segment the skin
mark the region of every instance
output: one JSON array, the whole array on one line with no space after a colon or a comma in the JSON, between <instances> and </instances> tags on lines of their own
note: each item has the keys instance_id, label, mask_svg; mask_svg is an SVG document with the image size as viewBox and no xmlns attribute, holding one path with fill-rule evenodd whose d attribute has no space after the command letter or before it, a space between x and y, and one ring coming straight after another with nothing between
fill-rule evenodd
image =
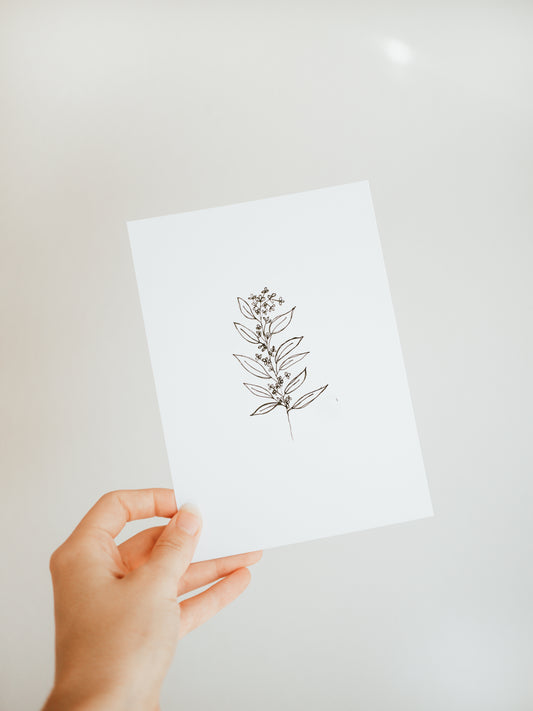
<instances>
[{"instance_id":1,"label":"skin","mask_svg":"<svg viewBox=\"0 0 533 711\"><path fill-rule=\"evenodd\" d=\"M66 541L52 555L50 565L54 590L56 633L56 670L54 687L42 711L123 711L156 711L159 707L160 688L173 656L178 640L193 629L208 620L242 593L250 581L248 566L261 559L261 551L190 564L201 532L201 519L196 508L186 504L177 511L174 493L169 488L110 492L104 495L86 515ZM127 522L155 516L171 518L168 525L148 528L117 546L114 540ZM178 603L176 598L218 580L207 590Z\"/></svg>"}]
</instances>

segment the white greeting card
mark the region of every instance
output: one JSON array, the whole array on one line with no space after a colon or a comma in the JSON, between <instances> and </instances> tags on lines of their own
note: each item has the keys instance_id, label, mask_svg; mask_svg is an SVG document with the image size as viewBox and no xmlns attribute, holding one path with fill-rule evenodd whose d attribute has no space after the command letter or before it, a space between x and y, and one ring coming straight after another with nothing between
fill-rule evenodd
<instances>
[{"instance_id":1,"label":"white greeting card","mask_svg":"<svg viewBox=\"0 0 533 711\"><path fill-rule=\"evenodd\" d=\"M432 509L368 183L357 183L127 223L170 467L178 503L193 501L203 511L204 527L195 561L432 516Z\"/></svg>"}]
</instances>

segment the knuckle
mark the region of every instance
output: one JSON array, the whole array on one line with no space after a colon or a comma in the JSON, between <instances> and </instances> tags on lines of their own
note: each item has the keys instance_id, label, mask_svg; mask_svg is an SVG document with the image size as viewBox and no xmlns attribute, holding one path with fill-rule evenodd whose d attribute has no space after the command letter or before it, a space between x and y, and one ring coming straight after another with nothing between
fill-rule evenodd
<instances>
[{"instance_id":1,"label":"knuckle","mask_svg":"<svg viewBox=\"0 0 533 711\"><path fill-rule=\"evenodd\" d=\"M52 575L59 573L68 563L69 555L68 546L64 543L53 552L50 558L49 564L49 568Z\"/></svg>"},{"instance_id":2,"label":"knuckle","mask_svg":"<svg viewBox=\"0 0 533 711\"><path fill-rule=\"evenodd\" d=\"M133 518L129 503L131 491L122 489L118 490L113 490L105 493L98 501L97 505L102 505L102 508L106 508L116 510L118 506L123 510L128 520L132 520Z\"/></svg>"},{"instance_id":3,"label":"knuckle","mask_svg":"<svg viewBox=\"0 0 533 711\"><path fill-rule=\"evenodd\" d=\"M184 551L185 545L185 541L181 538L163 538L158 541L156 545L159 550L164 552L167 551L180 554Z\"/></svg>"},{"instance_id":4,"label":"knuckle","mask_svg":"<svg viewBox=\"0 0 533 711\"><path fill-rule=\"evenodd\" d=\"M101 496L98 502L99 503L103 503L110 502L114 501L119 498L122 492L119 490L115 490L107 492Z\"/></svg>"},{"instance_id":5,"label":"knuckle","mask_svg":"<svg viewBox=\"0 0 533 711\"><path fill-rule=\"evenodd\" d=\"M81 544L77 537L73 534L62 543L50 556L49 567L52 577L65 571L71 571L73 567L80 561L80 555L82 558L86 548Z\"/></svg>"},{"instance_id":6,"label":"knuckle","mask_svg":"<svg viewBox=\"0 0 533 711\"><path fill-rule=\"evenodd\" d=\"M56 549L52 554L50 557L49 564L49 569L52 574L54 574L58 567L59 561L58 562L59 553L59 549Z\"/></svg>"}]
</instances>

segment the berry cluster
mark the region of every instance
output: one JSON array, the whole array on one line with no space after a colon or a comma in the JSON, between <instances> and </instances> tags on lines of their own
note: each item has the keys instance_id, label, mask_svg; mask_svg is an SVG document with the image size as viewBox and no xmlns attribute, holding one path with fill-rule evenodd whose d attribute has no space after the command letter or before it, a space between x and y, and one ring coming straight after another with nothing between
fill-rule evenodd
<instances>
[{"instance_id":1,"label":"berry cluster","mask_svg":"<svg viewBox=\"0 0 533 711\"><path fill-rule=\"evenodd\" d=\"M280 305L284 303L284 298L277 296L276 292L270 292L268 287L264 287L258 295L250 294L249 299L252 304L252 309L255 314L260 317L265 317L265 321L268 323L271 319L268 315L275 310L276 304Z\"/></svg>"},{"instance_id":2,"label":"berry cluster","mask_svg":"<svg viewBox=\"0 0 533 711\"><path fill-rule=\"evenodd\" d=\"M284 380L288 380L290 376L290 373L285 373L284 376L280 375L279 374L275 381L275 384L269 384L268 387L272 394L273 399L278 400L279 404L288 407L290 406L291 399L292 399L290 395L284 395L283 388Z\"/></svg>"}]
</instances>

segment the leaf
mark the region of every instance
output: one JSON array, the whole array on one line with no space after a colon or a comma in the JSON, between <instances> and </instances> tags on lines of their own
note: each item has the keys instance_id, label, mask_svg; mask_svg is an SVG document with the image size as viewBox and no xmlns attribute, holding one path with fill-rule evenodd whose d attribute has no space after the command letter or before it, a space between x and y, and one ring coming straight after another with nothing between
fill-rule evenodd
<instances>
[{"instance_id":1,"label":"leaf","mask_svg":"<svg viewBox=\"0 0 533 711\"><path fill-rule=\"evenodd\" d=\"M239 362L246 371L257 377L263 378L265 379L270 378L270 374L261 362L260 364L257 360L247 356L241 355L233 354L234 356Z\"/></svg>"},{"instance_id":2,"label":"leaf","mask_svg":"<svg viewBox=\"0 0 533 711\"><path fill-rule=\"evenodd\" d=\"M288 394L294 391L302 385L305 380L307 375L305 367L304 370L300 373L288 383L285 389L285 394Z\"/></svg>"},{"instance_id":3,"label":"leaf","mask_svg":"<svg viewBox=\"0 0 533 711\"><path fill-rule=\"evenodd\" d=\"M296 409L301 409L307 406L312 403L315 399L319 397L322 392L329 386L327 385L322 387L308 393L303 396L296 401L294 405L290 408L291 410Z\"/></svg>"},{"instance_id":4,"label":"leaf","mask_svg":"<svg viewBox=\"0 0 533 711\"><path fill-rule=\"evenodd\" d=\"M234 322L235 328L244 339L250 343L256 344L260 342L256 334L252 331L246 327L241 324Z\"/></svg>"},{"instance_id":5,"label":"leaf","mask_svg":"<svg viewBox=\"0 0 533 711\"><path fill-rule=\"evenodd\" d=\"M260 406L250 415L252 416L257 415L261 415L266 414L270 412L280 404L276 401L271 401Z\"/></svg>"},{"instance_id":6,"label":"leaf","mask_svg":"<svg viewBox=\"0 0 533 711\"><path fill-rule=\"evenodd\" d=\"M286 341L279 346L276 353L275 358L278 362L285 356L289 353L296 348L303 339L303 337L295 337Z\"/></svg>"},{"instance_id":7,"label":"leaf","mask_svg":"<svg viewBox=\"0 0 533 711\"><path fill-rule=\"evenodd\" d=\"M293 313L295 306L291 310L274 318L269 325L269 332L273 335L279 333L286 328L290 323L292 319Z\"/></svg>"},{"instance_id":8,"label":"leaf","mask_svg":"<svg viewBox=\"0 0 533 711\"><path fill-rule=\"evenodd\" d=\"M271 334L270 330L272 322L269 318L268 316L267 316L263 325L263 327L264 333L267 338L271 336Z\"/></svg>"},{"instance_id":9,"label":"leaf","mask_svg":"<svg viewBox=\"0 0 533 711\"><path fill-rule=\"evenodd\" d=\"M294 354L289 356L283 360L281 364L279 364L278 369L281 370L286 370L290 368L295 364L304 358L310 352L302 352L304 353Z\"/></svg>"},{"instance_id":10,"label":"leaf","mask_svg":"<svg viewBox=\"0 0 533 711\"><path fill-rule=\"evenodd\" d=\"M266 397L268 398L272 397L271 392L266 388L262 386L248 383L243 383L248 390L253 394L259 397Z\"/></svg>"},{"instance_id":11,"label":"leaf","mask_svg":"<svg viewBox=\"0 0 533 711\"><path fill-rule=\"evenodd\" d=\"M252 309L246 300L241 298L242 297L237 297L239 308L241 312L246 318L250 319L255 320L255 317L253 313Z\"/></svg>"}]
</instances>

